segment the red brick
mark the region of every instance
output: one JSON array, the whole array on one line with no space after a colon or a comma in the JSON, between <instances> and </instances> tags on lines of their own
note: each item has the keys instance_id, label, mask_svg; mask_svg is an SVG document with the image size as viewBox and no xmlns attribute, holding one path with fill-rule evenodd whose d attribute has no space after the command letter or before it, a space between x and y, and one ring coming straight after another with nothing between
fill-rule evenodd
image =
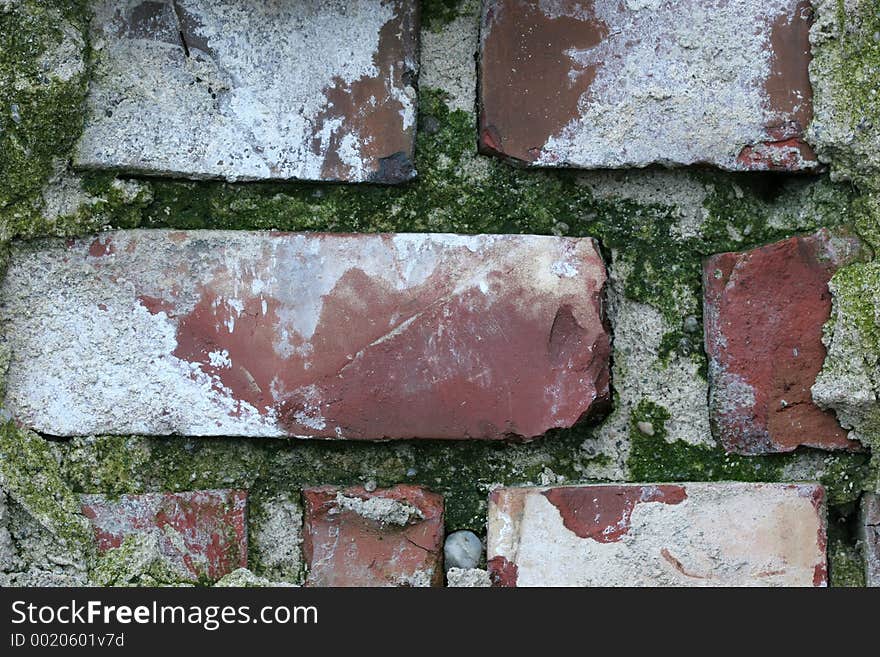
<instances>
[{"instance_id":1,"label":"red brick","mask_svg":"<svg viewBox=\"0 0 880 657\"><path fill-rule=\"evenodd\" d=\"M284 436L355 439L529 439L604 411L609 403L610 338L603 311L606 271L594 239L528 235L470 236L435 234L353 235L258 233L239 231L124 231L83 239L18 245L0 291L0 319L7 321L13 356L5 405L23 423L55 436L104 434ZM70 340L70 326L76 326L77 340Z\"/></svg>"},{"instance_id":2,"label":"red brick","mask_svg":"<svg viewBox=\"0 0 880 657\"><path fill-rule=\"evenodd\" d=\"M827 584L824 488L816 484L719 483L590 485L549 488L502 488L491 493L488 512L488 567L495 586L822 586Z\"/></svg>"},{"instance_id":3,"label":"red brick","mask_svg":"<svg viewBox=\"0 0 880 657\"><path fill-rule=\"evenodd\" d=\"M709 366L711 419L716 436L728 451L746 454L789 452L801 445L827 449L853 449L859 447L839 425L833 413L821 410L812 400L811 388L827 354L821 341L823 325L829 318L832 301L827 282L837 268L853 258L859 248L855 239L835 238L824 230L807 237L795 237L745 252L717 254L704 262L704 327Z\"/></svg>"},{"instance_id":4,"label":"red brick","mask_svg":"<svg viewBox=\"0 0 880 657\"><path fill-rule=\"evenodd\" d=\"M215 581L236 569L247 566L246 492L234 490L205 490L189 492L123 495L116 498L103 495L82 495L83 512L93 526L99 552L103 552L120 546L126 537L145 532L155 532L158 537L160 553L180 572L190 574L194 579Z\"/></svg>"},{"instance_id":5,"label":"red brick","mask_svg":"<svg viewBox=\"0 0 880 657\"><path fill-rule=\"evenodd\" d=\"M306 510L303 548L308 570L306 586L442 586L443 498L419 486L399 485L392 488L370 492L360 487L340 488L326 486L308 489L303 492Z\"/></svg>"},{"instance_id":6,"label":"red brick","mask_svg":"<svg viewBox=\"0 0 880 657\"><path fill-rule=\"evenodd\" d=\"M679 165L708 163L730 170L810 170L819 166L815 155L803 135L812 118L812 91L809 78L811 8L808 0L744 0L707 4L702 0L621 2L617 0L535 2L528 0L484 0L480 65L480 147L483 152L500 155L529 165L595 168L645 166L654 163Z\"/></svg>"}]
</instances>

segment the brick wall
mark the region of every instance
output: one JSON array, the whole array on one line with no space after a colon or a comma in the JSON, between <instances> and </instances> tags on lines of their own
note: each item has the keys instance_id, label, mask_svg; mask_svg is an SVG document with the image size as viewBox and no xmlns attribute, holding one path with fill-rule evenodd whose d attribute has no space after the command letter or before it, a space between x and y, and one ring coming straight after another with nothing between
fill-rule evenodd
<instances>
[{"instance_id":1,"label":"brick wall","mask_svg":"<svg viewBox=\"0 0 880 657\"><path fill-rule=\"evenodd\" d=\"M0 7L0 239L2 246L0 376L0 584L13 586L186 584L347 586L878 585L877 495L880 491L880 279L874 254L880 243L880 21L871 0L544 2L500 0L285 3L12 0Z\"/></svg>"}]
</instances>

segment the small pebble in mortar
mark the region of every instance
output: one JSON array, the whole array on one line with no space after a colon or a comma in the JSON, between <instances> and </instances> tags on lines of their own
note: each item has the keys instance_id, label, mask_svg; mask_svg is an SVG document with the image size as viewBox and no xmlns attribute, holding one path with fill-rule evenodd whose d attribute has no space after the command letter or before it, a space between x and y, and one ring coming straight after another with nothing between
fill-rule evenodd
<instances>
[{"instance_id":1,"label":"small pebble in mortar","mask_svg":"<svg viewBox=\"0 0 880 657\"><path fill-rule=\"evenodd\" d=\"M482 543L480 539L475 533L466 530L454 531L446 537L444 549L445 566L447 570L451 568L471 569L478 565L482 554Z\"/></svg>"}]
</instances>

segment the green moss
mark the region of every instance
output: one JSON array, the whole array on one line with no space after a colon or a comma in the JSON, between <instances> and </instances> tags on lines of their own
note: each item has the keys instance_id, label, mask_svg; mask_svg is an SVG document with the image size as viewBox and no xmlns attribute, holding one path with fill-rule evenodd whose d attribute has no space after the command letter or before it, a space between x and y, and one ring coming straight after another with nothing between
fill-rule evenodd
<instances>
[{"instance_id":1,"label":"green moss","mask_svg":"<svg viewBox=\"0 0 880 657\"><path fill-rule=\"evenodd\" d=\"M727 453L720 447L710 447L667 441L665 423L670 416L666 408L644 399L632 412L630 430L630 451L627 463L631 481L726 481L771 482L790 480L785 471L804 471L799 466L803 457L815 454L822 457L821 465L811 470L810 479L817 478L826 489L826 498L829 505L838 507L853 504L867 485L871 472L869 455L864 453L840 453L832 454L804 449L794 453L756 456L745 456ZM654 435L648 436L638 428L639 422L649 422Z\"/></svg>"},{"instance_id":2,"label":"green moss","mask_svg":"<svg viewBox=\"0 0 880 657\"><path fill-rule=\"evenodd\" d=\"M852 428L860 441L872 450L875 457L872 465L873 475L866 477L866 487L876 489L880 484L880 406L875 399L880 390L880 324L877 313L880 306L880 261L875 261L855 264L837 271L831 282L836 310L833 321L825 327L826 336L831 337L831 347L820 376L823 392L845 426ZM835 387L847 386L848 390L844 392L835 391ZM873 391L874 399L863 393Z\"/></svg>"},{"instance_id":3,"label":"green moss","mask_svg":"<svg viewBox=\"0 0 880 657\"><path fill-rule=\"evenodd\" d=\"M824 453L818 479L826 489L826 498L829 505L837 507L853 506L868 485L871 475L870 455L865 453Z\"/></svg>"},{"instance_id":4,"label":"green moss","mask_svg":"<svg viewBox=\"0 0 880 657\"><path fill-rule=\"evenodd\" d=\"M828 524L827 535L827 555L829 567L829 582L831 587L862 587L866 586L864 563L853 538L848 531L845 518L832 517Z\"/></svg>"},{"instance_id":5,"label":"green moss","mask_svg":"<svg viewBox=\"0 0 880 657\"><path fill-rule=\"evenodd\" d=\"M65 158L82 130L84 101L88 75L82 60L86 44L86 21L83 3L71 0L56 2L24 1L5 5L0 11L0 181L0 237L33 233L31 223L39 220L43 186L54 173L66 165ZM52 60L55 70L46 71L43 64Z\"/></svg>"},{"instance_id":6,"label":"green moss","mask_svg":"<svg viewBox=\"0 0 880 657\"><path fill-rule=\"evenodd\" d=\"M428 28L429 30L436 31L456 18L472 11L476 3L475 0L421 0L420 5L421 21L423 26Z\"/></svg>"},{"instance_id":7,"label":"green moss","mask_svg":"<svg viewBox=\"0 0 880 657\"><path fill-rule=\"evenodd\" d=\"M666 441L665 421L669 419L668 410L646 399L638 405L631 415L630 442L630 453L627 461L630 477L633 481L709 481L724 480L747 481L780 481L786 456L775 456L749 457L726 453L723 449ZM652 425L654 436L648 436L638 429L638 422L648 422Z\"/></svg>"},{"instance_id":8,"label":"green moss","mask_svg":"<svg viewBox=\"0 0 880 657\"><path fill-rule=\"evenodd\" d=\"M79 499L64 480L59 465L57 452L53 448L52 444L32 432L17 428L13 422L8 421L0 425L0 488L8 492L19 503L43 526L62 542L66 547L83 555L89 555L92 549L93 538L88 523L82 514Z\"/></svg>"},{"instance_id":9,"label":"green moss","mask_svg":"<svg viewBox=\"0 0 880 657\"><path fill-rule=\"evenodd\" d=\"M592 429L585 426L573 430L559 431L530 444L504 444L477 442L457 443L430 441L406 441L380 444L306 441L277 439L204 439L125 437L79 439L58 445L64 475L76 492L110 492L114 494L152 490L178 491L232 487L247 488L254 509L259 509L263 501L313 485L333 484L348 485L373 481L380 487L404 483L422 484L445 495L447 529L484 531L487 493L494 484L540 483L550 472L554 482L561 476L565 482L585 479L590 468L603 464L580 448Z\"/></svg>"},{"instance_id":10,"label":"green moss","mask_svg":"<svg viewBox=\"0 0 880 657\"><path fill-rule=\"evenodd\" d=\"M139 471L146 467L151 457L151 451L144 441L121 436L102 436L72 438L66 451L67 457L61 463L64 480L77 482L78 489L114 495L142 492L142 486L131 480L131 473Z\"/></svg>"},{"instance_id":11,"label":"green moss","mask_svg":"<svg viewBox=\"0 0 880 657\"><path fill-rule=\"evenodd\" d=\"M835 297L840 313L852 322L857 331L862 357L867 359L868 364L875 366L880 363L880 324L877 319L877 304L880 299L880 262L875 261L867 263L858 263L838 271L831 280L835 291Z\"/></svg>"},{"instance_id":12,"label":"green moss","mask_svg":"<svg viewBox=\"0 0 880 657\"><path fill-rule=\"evenodd\" d=\"M820 28L814 36L815 46L810 78L814 80L816 120L811 132L820 154L832 163L835 175L853 180L860 185L865 182L876 184L880 169L880 90L880 43L876 36L880 31L880 17L875 0L836 0L836 3L826 2L819 9Z\"/></svg>"}]
</instances>

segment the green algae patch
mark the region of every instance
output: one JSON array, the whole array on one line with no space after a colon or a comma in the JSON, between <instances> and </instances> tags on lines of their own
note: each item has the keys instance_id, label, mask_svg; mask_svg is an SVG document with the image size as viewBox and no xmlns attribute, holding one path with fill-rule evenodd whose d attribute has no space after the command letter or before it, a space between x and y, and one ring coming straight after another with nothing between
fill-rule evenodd
<instances>
[{"instance_id":1,"label":"green algae patch","mask_svg":"<svg viewBox=\"0 0 880 657\"><path fill-rule=\"evenodd\" d=\"M666 409L650 401L643 401L631 414L630 451L627 463L631 481L715 481L724 480L754 482L759 481L780 481L782 474L782 468L787 456L778 455L751 457L729 454L719 447L712 448L699 445L692 445L679 441L667 443L664 424L670 415ZM638 427L638 422L649 422L655 435L646 435Z\"/></svg>"},{"instance_id":2,"label":"green algae patch","mask_svg":"<svg viewBox=\"0 0 880 657\"><path fill-rule=\"evenodd\" d=\"M634 481L719 481L778 482L803 478L789 473L805 470L801 462L808 457L820 459L821 463L810 468L808 479L816 479L825 486L829 505L836 506L851 504L857 500L871 477L870 456L866 453L828 453L817 450L801 449L794 453L747 456L727 453L723 448L689 444L681 441L667 442L665 424L669 417L668 411L657 404L644 399L636 408L631 415L630 440L630 451L628 459L629 478ZM639 427L640 422L650 424L653 435L647 435Z\"/></svg>"},{"instance_id":3,"label":"green algae patch","mask_svg":"<svg viewBox=\"0 0 880 657\"><path fill-rule=\"evenodd\" d=\"M296 492L308 486L330 484L345 485L373 483L382 488L401 483L421 484L445 496L447 530L470 529L482 534L485 529L486 500L492 487L499 485L554 483L587 479L590 468L602 459L580 449L592 428L586 426L556 432L530 444L502 444L491 442L402 441L393 443L332 442L279 439L107 437L76 439L58 445L61 468L74 490L79 493L111 492L116 494L152 491L181 491L216 488L247 488L250 503L257 511L266 500ZM260 523L260 513L255 513L250 521Z\"/></svg>"},{"instance_id":4,"label":"green algae patch","mask_svg":"<svg viewBox=\"0 0 880 657\"><path fill-rule=\"evenodd\" d=\"M832 163L833 176L851 180L859 184L880 175L880 40L876 36L880 31L880 13L875 0L821 0L815 3L816 19L811 34L813 53L810 74L814 89L814 118L808 137L822 159Z\"/></svg>"},{"instance_id":5,"label":"green algae patch","mask_svg":"<svg viewBox=\"0 0 880 657\"><path fill-rule=\"evenodd\" d=\"M82 555L89 555L93 548L93 535L88 522L81 512L81 506L79 498L65 481L58 463L58 455L49 442L32 432L17 428L13 422L9 421L0 426L0 487L11 495L35 519L67 548Z\"/></svg>"},{"instance_id":6,"label":"green algae patch","mask_svg":"<svg viewBox=\"0 0 880 657\"><path fill-rule=\"evenodd\" d=\"M422 26L432 31L437 31L460 16L473 12L478 0L421 0L420 5L420 14Z\"/></svg>"},{"instance_id":7,"label":"green algae patch","mask_svg":"<svg viewBox=\"0 0 880 657\"><path fill-rule=\"evenodd\" d=\"M824 341L828 349L823 367L812 389L813 397L820 406L834 410L842 426L851 430L851 437L857 439L874 454L873 474L866 478L865 488L876 491L880 485L880 463L876 457L880 448L880 351L880 320L877 315L880 304L880 262L876 261L865 263L858 263L840 270L832 278L829 287L833 294L832 315L824 330Z\"/></svg>"},{"instance_id":8,"label":"green algae patch","mask_svg":"<svg viewBox=\"0 0 880 657\"><path fill-rule=\"evenodd\" d=\"M66 158L82 130L87 79L85 59L87 46L86 28L87 22L83 3L74 1L42 2L35 0L21 0L4 4L0 12L0 151L0 238L32 233L34 221L39 222L43 203L42 191L49 178L67 166Z\"/></svg>"}]
</instances>

